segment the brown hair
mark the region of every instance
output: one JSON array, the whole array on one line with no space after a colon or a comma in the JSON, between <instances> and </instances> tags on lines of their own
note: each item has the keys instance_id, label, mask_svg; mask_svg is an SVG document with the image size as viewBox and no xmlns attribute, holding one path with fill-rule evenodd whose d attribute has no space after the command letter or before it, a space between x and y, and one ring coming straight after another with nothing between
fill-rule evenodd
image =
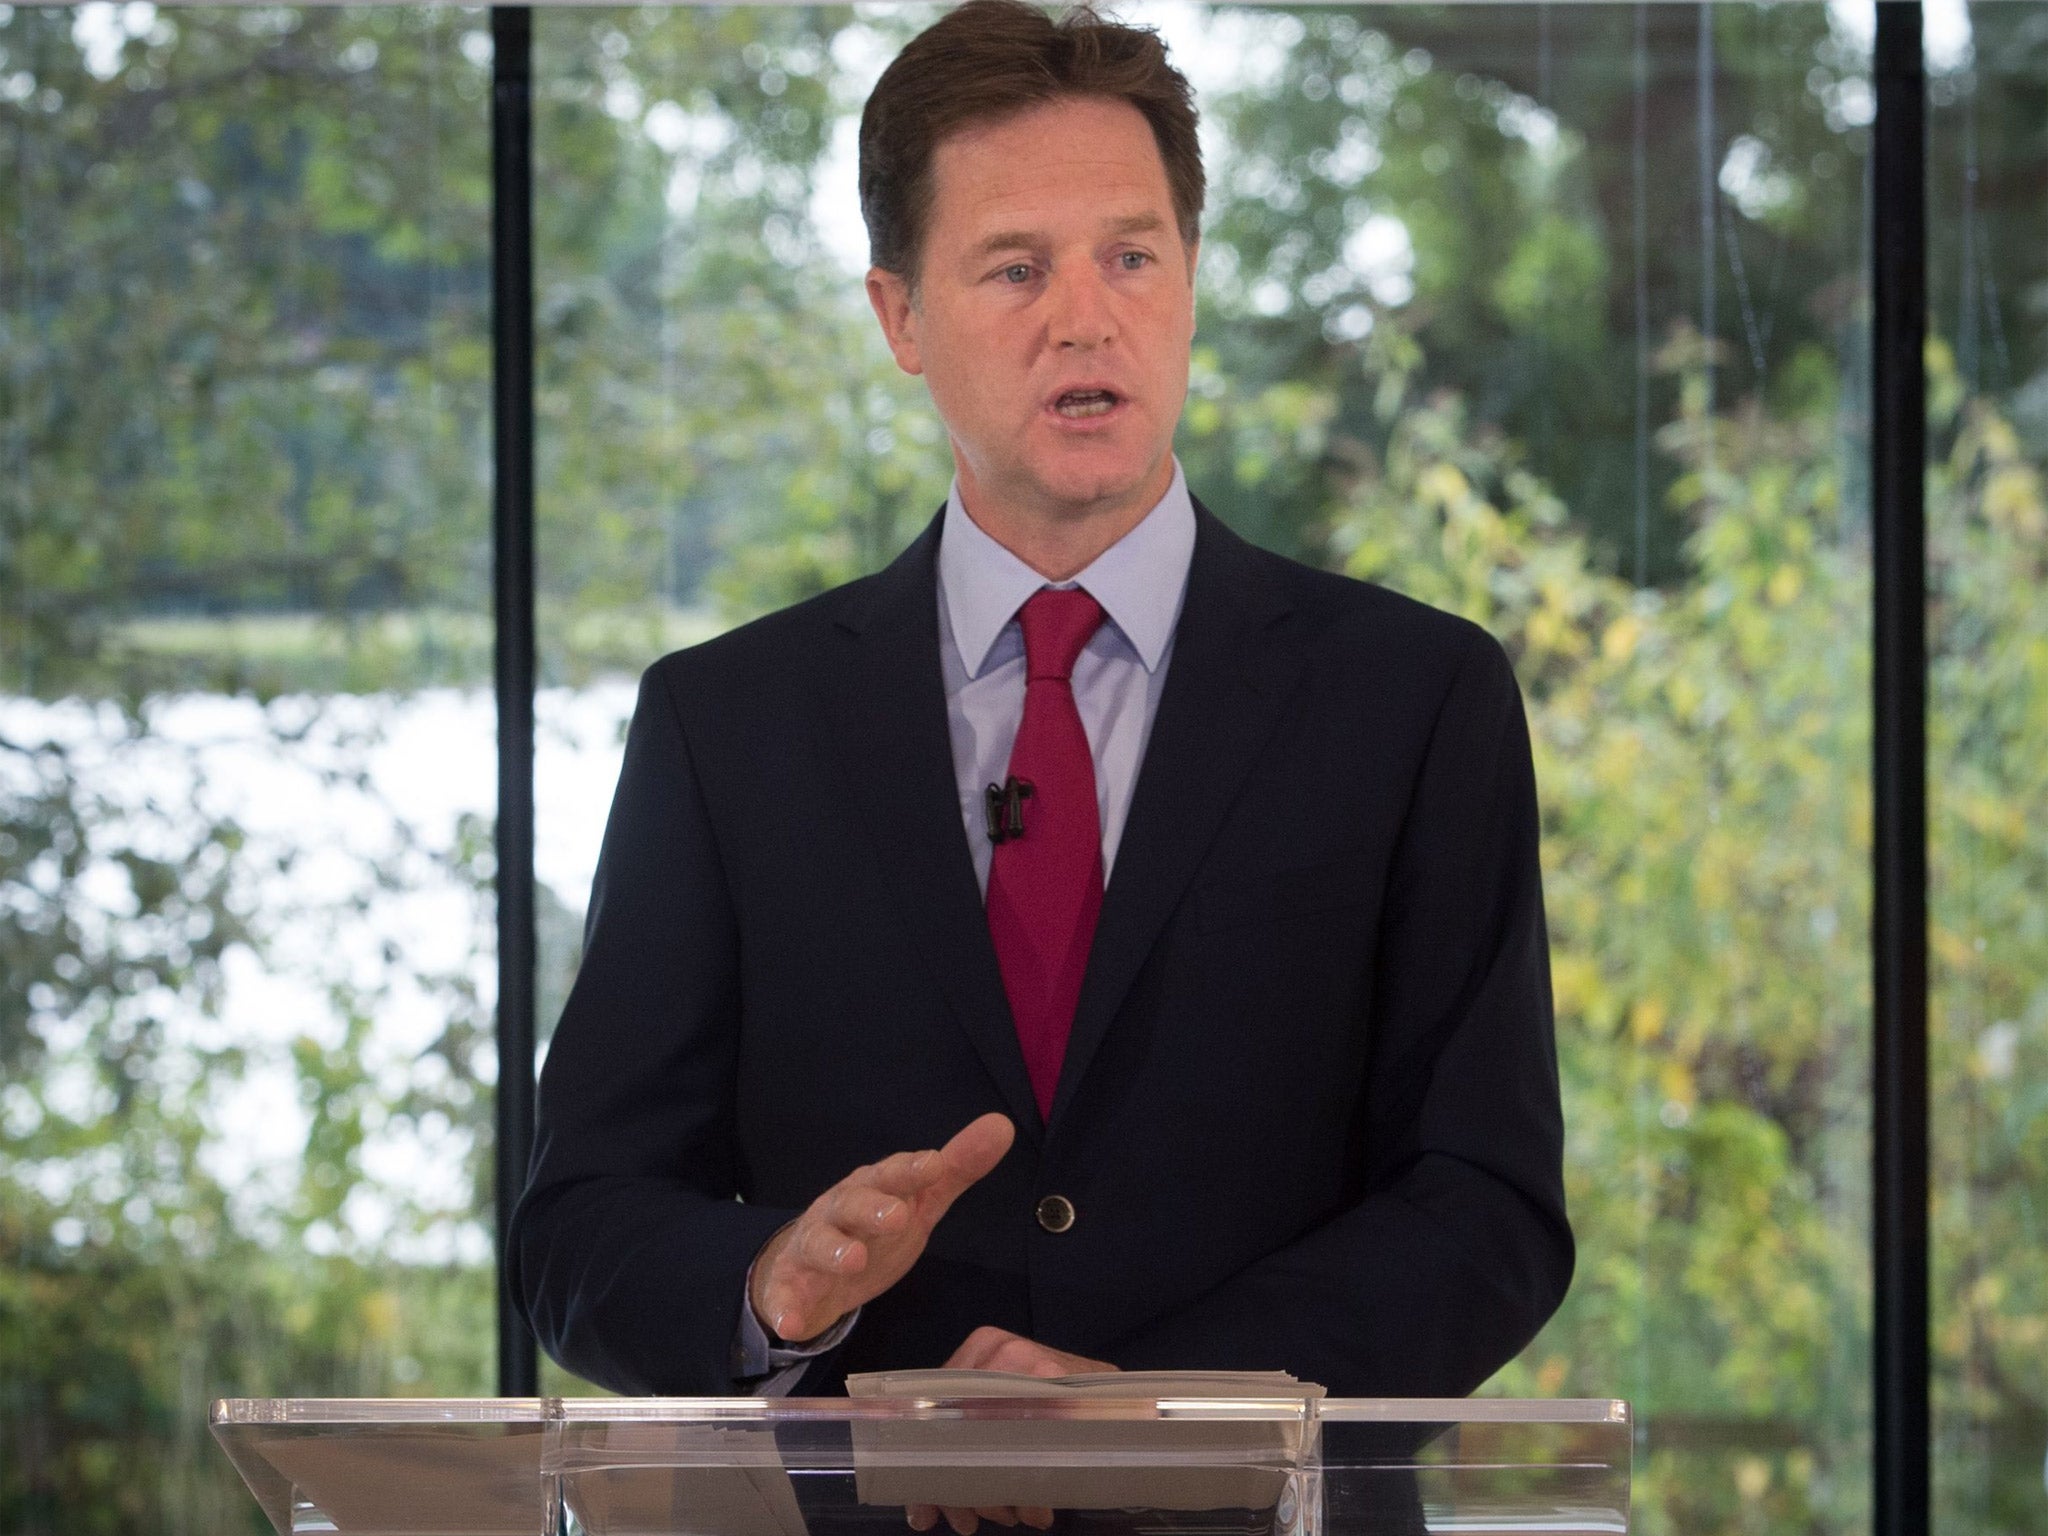
<instances>
[{"instance_id":1,"label":"brown hair","mask_svg":"<svg viewBox=\"0 0 2048 1536\"><path fill-rule=\"evenodd\" d=\"M905 277L913 287L933 196L932 163L937 147L950 135L1064 98L1091 97L1125 101L1146 117L1160 152L1182 240L1191 250L1198 237L1205 188L1191 87L1169 61L1156 32L1105 19L1082 3L1056 20L1025 0L968 0L912 40L885 70L866 103L859 130L859 191L873 265Z\"/></svg>"}]
</instances>

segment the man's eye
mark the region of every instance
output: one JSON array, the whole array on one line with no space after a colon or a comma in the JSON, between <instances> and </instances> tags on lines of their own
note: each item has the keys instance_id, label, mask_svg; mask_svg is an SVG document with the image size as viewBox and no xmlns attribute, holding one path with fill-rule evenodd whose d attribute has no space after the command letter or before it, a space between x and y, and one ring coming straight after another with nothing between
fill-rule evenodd
<instances>
[{"instance_id":1,"label":"man's eye","mask_svg":"<svg viewBox=\"0 0 2048 1536\"><path fill-rule=\"evenodd\" d=\"M1021 284L1029 280L1031 273L1029 265L1020 263L1005 267L1000 273L1005 282L1013 284Z\"/></svg>"},{"instance_id":2,"label":"man's eye","mask_svg":"<svg viewBox=\"0 0 2048 1536\"><path fill-rule=\"evenodd\" d=\"M1140 270L1150 259L1146 253L1138 251L1127 251L1119 254L1118 260L1121 266L1128 271Z\"/></svg>"}]
</instances>

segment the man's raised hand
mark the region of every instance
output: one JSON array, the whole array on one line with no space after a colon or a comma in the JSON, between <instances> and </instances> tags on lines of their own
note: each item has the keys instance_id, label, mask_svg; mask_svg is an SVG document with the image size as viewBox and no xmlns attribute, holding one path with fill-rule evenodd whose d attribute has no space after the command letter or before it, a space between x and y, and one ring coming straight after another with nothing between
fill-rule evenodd
<instances>
[{"instance_id":1,"label":"man's raised hand","mask_svg":"<svg viewBox=\"0 0 2048 1536\"><path fill-rule=\"evenodd\" d=\"M801 1216L775 1233L755 1260L749 1300L761 1324L786 1341L799 1342L823 1334L847 1313L890 1288L911 1268L923 1251L933 1228L963 1191L993 1170L1014 1142L1015 1128L1002 1114L991 1113L974 1120L937 1151L904 1152L860 1168L821 1194Z\"/></svg>"}]
</instances>

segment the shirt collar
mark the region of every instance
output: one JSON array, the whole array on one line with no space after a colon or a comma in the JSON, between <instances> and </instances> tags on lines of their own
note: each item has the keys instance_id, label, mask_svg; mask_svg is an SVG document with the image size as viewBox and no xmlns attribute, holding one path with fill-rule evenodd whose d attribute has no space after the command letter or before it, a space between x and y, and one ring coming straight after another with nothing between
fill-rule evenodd
<instances>
[{"instance_id":1,"label":"shirt collar","mask_svg":"<svg viewBox=\"0 0 2048 1536\"><path fill-rule=\"evenodd\" d=\"M1179 614L1195 543L1195 516L1181 466L1175 459L1173 479L1163 497L1144 518L1068 583L1053 584L978 526L966 512L956 478L948 494L938 560L939 583L952 633L968 678L980 675L998 639L1024 602L1044 585L1079 586L1091 594L1132 646L1148 673L1159 667Z\"/></svg>"}]
</instances>

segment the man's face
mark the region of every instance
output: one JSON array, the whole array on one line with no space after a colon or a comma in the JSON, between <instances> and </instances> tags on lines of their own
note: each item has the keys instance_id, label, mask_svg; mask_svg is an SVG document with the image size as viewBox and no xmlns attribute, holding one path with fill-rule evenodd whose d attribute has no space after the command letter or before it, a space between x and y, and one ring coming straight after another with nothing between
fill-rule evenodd
<instances>
[{"instance_id":1,"label":"man's face","mask_svg":"<svg viewBox=\"0 0 2048 1536\"><path fill-rule=\"evenodd\" d=\"M1192 251L1180 239L1165 171L1149 124L1134 107L1120 101L1075 97L948 138L933 156L934 194L914 301L901 278L878 269L868 274L869 293L900 367L923 376L950 436L969 508L1037 518L1070 518L1157 500L1171 480L1170 442L1185 399L1194 316Z\"/></svg>"}]
</instances>

